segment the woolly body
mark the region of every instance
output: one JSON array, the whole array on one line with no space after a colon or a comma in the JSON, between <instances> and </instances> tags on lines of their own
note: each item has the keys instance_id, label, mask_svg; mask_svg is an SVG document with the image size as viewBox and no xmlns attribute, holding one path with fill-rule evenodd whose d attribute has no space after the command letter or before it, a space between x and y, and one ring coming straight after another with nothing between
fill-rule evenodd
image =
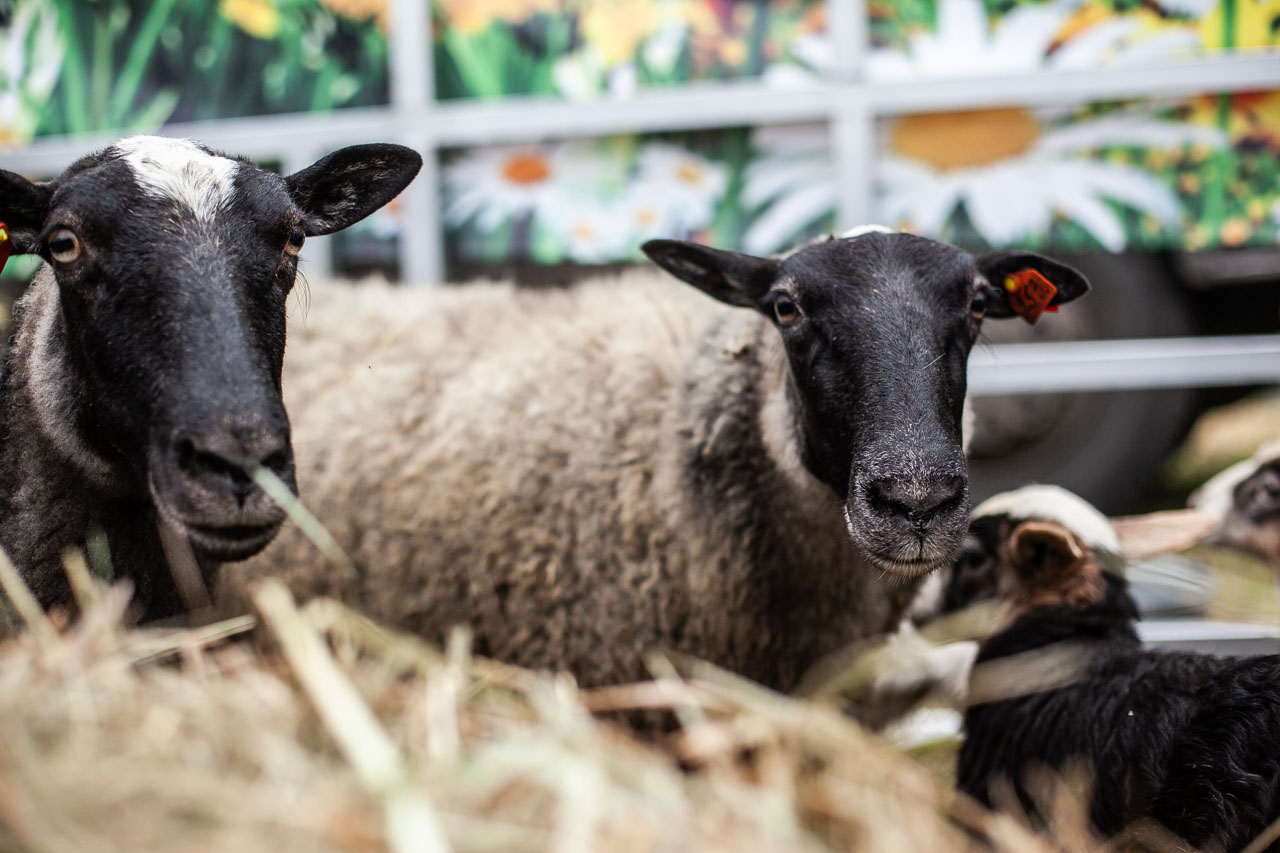
<instances>
[{"instance_id":1,"label":"woolly body","mask_svg":"<svg viewBox=\"0 0 1280 853\"><path fill-rule=\"evenodd\" d=\"M820 655L895 624L913 584L889 582L865 564L846 533L839 497L805 470L784 415L784 354L773 328L758 314L728 308L655 272L556 292L522 292L502 285L438 291L367 288L339 293L316 287L306 321L292 328L286 363L286 399L294 417L301 494L359 566L359 577L339 578L291 524L261 557L224 575L229 596L253 575L282 573L301 594L338 593L394 624L436 639L453 623L471 623L480 652L529 666L570 669L587 685L644 677L641 652L659 648L689 653L784 690Z\"/></svg>"}]
</instances>

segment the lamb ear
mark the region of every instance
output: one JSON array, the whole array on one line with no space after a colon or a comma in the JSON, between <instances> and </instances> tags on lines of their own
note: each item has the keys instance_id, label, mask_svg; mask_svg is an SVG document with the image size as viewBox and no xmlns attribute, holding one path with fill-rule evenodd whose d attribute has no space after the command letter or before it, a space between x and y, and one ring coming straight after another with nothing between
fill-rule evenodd
<instances>
[{"instance_id":1,"label":"lamb ear","mask_svg":"<svg viewBox=\"0 0 1280 853\"><path fill-rule=\"evenodd\" d=\"M38 248L35 242L44 226L52 191L50 183L34 183L13 172L0 170L0 222L5 224L10 236L12 254L24 254L34 252Z\"/></svg>"},{"instance_id":2,"label":"lamb ear","mask_svg":"<svg viewBox=\"0 0 1280 853\"><path fill-rule=\"evenodd\" d=\"M1034 270L1042 275L1058 289L1048 306L1057 306L1074 300L1085 294L1090 288L1090 284L1083 274L1069 266L1033 252L1025 251L1003 251L982 256L977 259L978 268L991 284L996 297L987 307L986 316L994 318L1018 316L1009 300L1003 284L1006 277L1023 270Z\"/></svg>"},{"instance_id":3,"label":"lamb ear","mask_svg":"<svg viewBox=\"0 0 1280 853\"><path fill-rule=\"evenodd\" d=\"M674 276L692 285L718 300L734 306L760 308L760 303L777 277L779 263L773 260L735 252L715 249L687 241L658 239L645 242L641 248L653 262Z\"/></svg>"},{"instance_id":4,"label":"lamb ear","mask_svg":"<svg viewBox=\"0 0 1280 853\"><path fill-rule=\"evenodd\" d=\"M304 213L303 227L306 234L313 236L329 234L344 229L366 217L393 199L412 181L422 166L422 156L407 147L389 144L369 144L343 148L326 156L307 168L285 178L292 198Z\"/></svg>"},{"instance_id":5,"label":"lamb ear","mask_svg":"<svg viewBox=\"0 0 1280 853\"><path fill-rule=\"evenodd\" d=\"M1085 551L1070 530L1056 523L1031 520L1021 523L1010 533L1009 548L1015 568L1021 578L1034 581L1038 584L1064 578L1073 573L1085 558Z\"/></svg>"}]
</instances>

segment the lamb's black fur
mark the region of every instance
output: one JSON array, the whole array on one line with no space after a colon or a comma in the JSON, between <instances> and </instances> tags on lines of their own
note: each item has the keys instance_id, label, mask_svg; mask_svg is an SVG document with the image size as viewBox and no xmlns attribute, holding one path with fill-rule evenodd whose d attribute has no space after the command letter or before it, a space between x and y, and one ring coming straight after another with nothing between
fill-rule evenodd
<instances>
[{"instance_id":1,"label":"lamb's black fur","mask_svg":"<svg viewBox=\"0 0 1280 853\"><path fill-rule=\"evenodd\" d=\"M965 717L966 738L958 759L958 788L990 805L991 783L999 777L1013 782L1024 807L1035 811L1026 784L1028 768L1045 767L1061 772L1081 758L1092 773L1091 819L1108 836L1143 818L1152 818L1200 850L1238 850L1280 816L1280 655L1246 658L1225 658L1144 650L1133 627L1138 613L1123 578L1104 570L1105 591L1100 600L1083 607L1047 606L1033 608L981 644L974 672L977 679L983 663L1064 643L1080 649L1086 663L1082 677L1066 686L970 707Z\"/></svg>"},{"instance_id":2,"label":"lamb's black fur","mask_svg":"<svg viewBox=\"0 0 1280 853\"><path fill-rule=\"evenodd\" d=\"M295 280L298 250L306 236L332 233L360 220L394 197L418 172L420 156L402 146L374 145L345 148L285 178L185 140L135 136L81 159L55 180L39 184L0 169L0 222L6 222L16 252L39 254L45 261L18 307L14 339L0 384L0 541L43 607L73 603L62 565L63 550L82 546L94 530L105 534L115 575L132 579L143 618L170 617L183 609L156 530L160 520L189 542L202 572L258 552L275 535L284 514L248 477L248 468L261 465L293 486L293 458L281 391L286 298Z\"/></svg>"}]
</instances>

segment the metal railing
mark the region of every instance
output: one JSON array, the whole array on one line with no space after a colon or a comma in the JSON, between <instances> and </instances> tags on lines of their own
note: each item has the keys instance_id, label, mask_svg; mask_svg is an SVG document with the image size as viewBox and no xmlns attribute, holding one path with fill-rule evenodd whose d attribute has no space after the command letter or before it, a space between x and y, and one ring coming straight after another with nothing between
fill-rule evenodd
<instances>
[{"instance_id":1,"label":"metal railing","mask_svg":"<svg viewBox=\"0 0 1280 853\"><path fill-rule=\"evenodd\" d=\"M384 107L172 124L163 133L200 139L211 146L258 159L280 161L286 171L298 170L336 147L367 141L395 141L421 151L426 165L402 196L407 227L397 245L403 279L421 285L443 281L444 259L439 153L444 148L572 137L808 122L827 123L838 188L837 221L846 225L871 220L876 120L903 113L980 108L994 105L1043 106L1096 100L1167 97L1280 88L1280 61L1274 53L1236 54L1136 67L1059 71L921 82L873 82L861 75L862 50L842 50L830 78L803 89L777 89L755 81L704 83L644 91L629 99L576 102L544 97L513 97L495 101L434 99L427 4L421 0L393 0L395 26L389 30L391 103ZM1243 339L1173 339L1003 346L975 355L974 386L979 393L1266 382L1280 379L1280 336ZM34 175L55 175L76 157L112 141L114 134L37 139L28 148L3 155L5 168ZM833 37L841 45L867 44L864 0L828 0L828 18ZM331 243L324 237L307 243L307 271L323 276L332 270Z\"/></svg>"}]
</instances>

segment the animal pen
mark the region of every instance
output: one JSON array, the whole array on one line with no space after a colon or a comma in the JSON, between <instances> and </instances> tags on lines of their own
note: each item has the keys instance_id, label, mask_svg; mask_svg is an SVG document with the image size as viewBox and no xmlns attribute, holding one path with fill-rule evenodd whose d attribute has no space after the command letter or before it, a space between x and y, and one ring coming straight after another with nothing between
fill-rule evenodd
<instances>
[{"instance_id":1,"label":"animal pen","mask_svg":"<svg viewBox=\"0 0 1280 853\"><path fill-rule=\"evenodd\" d=\"M676 235L765 255L822 232L875 221L970 247L1175 254L1194 272L1228 257L1273 259L1280 232L1280 100L1274 4L1250 1L1060 4L890 0L482 2L467 0L232 0L187 3L0 2L15 38L0 83L1 167L44 178L129 131L191 138L292 174L339 147L380 140L419 151L425 166L391 211L378 214L360 232L307 240L305 272L320 280L377 270L414 287L522 268L634 263L645 238ZM440 649L323 598L299 606L276 584L255 594L258 615L192 627L134 627L126 617L129 589L104 581L92 555L64 560L81 618L40 614L7 561L0 560L0 582L24 633L0 646L0 850L623 850L1099 850L1078 779L1057 779L1046 793L1045 836L956 794L938 746L895 747L842 715L840 698L874 681L874 656L855 660L807 700L775 693L699 661L654 654L648 682L582 690L568 677L507 666L472 654L472 636L459 628ZM1156 288L1115 310L1114 324L976 348L968 375L977 397L1271 385L1280 377L1280 335L1250 325L1228 330L1144 320L1171 291ZM620 714L658 710L672 715L668 732L638 739L616 724ZM1043 195L990 196L1004 175L1045 186ZM575 192L557 196L552 177L577 167ZM657 208L640 185L658 186L673 204ZM1134 428L1140 440L1152 420L1178 421L1162 409ZM274 48L306 73L261 59ZM626 214L627 231L593 230ZM210 109L184 101L192 92L208 95ZM253 84L268 92L256 100L236 93ZM1166 839L1131 839L1156 850Z\"/></svg>"}]
</instances>

